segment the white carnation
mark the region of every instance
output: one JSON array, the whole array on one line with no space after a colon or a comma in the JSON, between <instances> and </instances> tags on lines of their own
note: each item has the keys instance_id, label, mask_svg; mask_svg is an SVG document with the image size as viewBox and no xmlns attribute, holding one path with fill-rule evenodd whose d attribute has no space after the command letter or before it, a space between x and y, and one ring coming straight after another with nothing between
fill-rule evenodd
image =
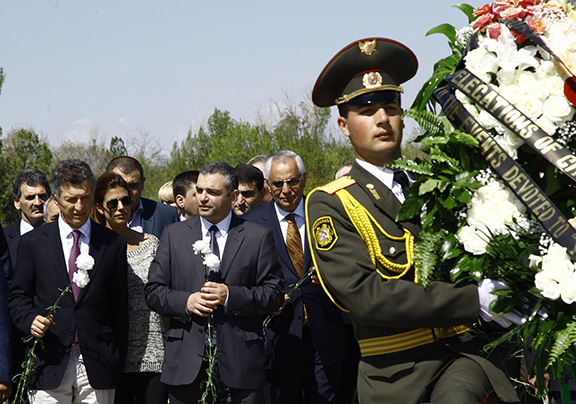
<instances>
[{"instance_id":1,"label":"white carnation","mask_svg":"<svg viewBox=\"0 0 576 404\"><path fill-rule=\"evenodd\" d=\"M477 255L481 255L486 253L486 249L488 242L488 237L470 226L465 226L460 229L456 235L456 237L463 246L466 251L472 254Z\"/></svg>"},{"instance_id":2,"label":"white carnation","mask_svg":"<svg viewBox=\"0 0 576 404\"><path fill-rule=\"evenodd\" d=\"M93 257L88 254L80 254L77 258L75 264L76 262L77 269L86 271L91 270L94 266L95 262Z\"/></svg>"},{"instance_id":3,"label":"white carnation","mask_svg":"<svg viewBox=\"0 0 576 404\"><path fill-rule=\"evenodd\" d=\"M208 241L201 240L197 240L193 245L193 250L196 255L200 254L203 255L211 252L210 246Z\"/></svg>"},{"instance_id":4,"label":"white carnation","mask_svg":"<svg viewBox=\"0 0 576 404\"><path fill-rule=\"evenodd\" d=\"M204 256L204 259L203 264L208 268L213 269L218 268L220 264L220 260L218 256L212 253L209 253Z\"/></svg>"},{"instance_id":5,"label":"white carnation","mask_svg":"<svg viewBox=\"0 0 576 404\"><path fill-rule=\"evenodd\" d=\"M73 274L73 281L79 288L83 288L87 286L90 280L88 273L86 270L79 269L78 271Z\"/></svg>"},{"instance_id":6,"label":"white carnation","mask_svg":"<svg viewBox=\"0 0 576 404\"><path fill-rule=\"evenodd\" d=\"M541 291L543 296L551 300L557 300L560 296L560 288L558 282L553 279L544 271L535 274L535 286Z\"/></svg>"}]
</instances>

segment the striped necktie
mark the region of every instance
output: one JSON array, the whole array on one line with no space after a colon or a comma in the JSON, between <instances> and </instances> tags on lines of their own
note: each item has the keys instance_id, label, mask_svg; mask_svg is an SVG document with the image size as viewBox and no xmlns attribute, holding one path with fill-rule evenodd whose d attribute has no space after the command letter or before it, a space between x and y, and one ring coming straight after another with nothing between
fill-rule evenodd
<instances>
[{"instance_id":1,"label":"striped necktie","mask_svg":"<svg viewBox=\"0 0 576 404\"><path fill-rule=\"evenodd\" d=\"M295 214L293 213L286 216L286 221L288 222L288 226L286 238L286 245L288 253L293 264L297 272L299 277L302 277L303 267L303 257L302 244L300 232L297 225L295 221Z\"/></svg>"}]
</instances>

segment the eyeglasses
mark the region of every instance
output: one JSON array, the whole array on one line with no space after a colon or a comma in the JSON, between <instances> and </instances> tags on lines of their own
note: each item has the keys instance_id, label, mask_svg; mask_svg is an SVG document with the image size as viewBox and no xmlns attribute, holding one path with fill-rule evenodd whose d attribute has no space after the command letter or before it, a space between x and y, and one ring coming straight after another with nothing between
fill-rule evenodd
<instances>
[{"instance_id":1,"label":"eyeglasses","mask_svg":"<svg viewBox=\"0 0 576 404\"><path fill-rule=\"evenodd\" d=\"M110 210L112 211L117 209L119 201L120 202L121 202L123 206L127 207L131 206L132 202L132 197L130 196L126 196L118 199L112 199L106 202L106 207Z\"/></svg>"},{"instance_id":2,"label":"eyeglasses","mask_svg":"<svg viewBox=\"0 0 576 404\"><path fill-rule=\"evenodd\" d=\"M294 177L296 178L285 179L287 180L282 180L268 181L271 186L276 189L282 189L285 183L286 184L287 184L289 188L293 188L298 186L302 178L303 177Z\"/></svg>"}]
</instances>

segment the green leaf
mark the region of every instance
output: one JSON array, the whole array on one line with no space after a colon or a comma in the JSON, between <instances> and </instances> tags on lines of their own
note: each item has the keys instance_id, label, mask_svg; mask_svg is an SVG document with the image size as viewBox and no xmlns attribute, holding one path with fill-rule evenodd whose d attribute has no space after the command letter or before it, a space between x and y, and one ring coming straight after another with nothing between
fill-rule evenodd
<instances>
[{"instance_id":1,"label":"green leaf","mask_svg":"<svg viewBox=\"0 0 576 404\"><path fill-rule=\"evenodd\" d=\"M424 35L429 36L433 34L442 34L446 36L452 43L456 43L456 31L455 27L449 24L445 23L440 25L439 25L429 30L429 31Z\"/></svg>"},{"instance_id":2,"label":"green leaf","mask_svg":"<svg viewBox=\"0 0 576 404\"><path fill-rule=\"evenodd\" d=\"M438 189L442 191L446 188L447 184L443 183L444 182L436 179L429 179L424 182L424 183L420 185L418 192L419 195L421 196L427 193L432 192L436 189Z\"/></svg>"},{"instance_id":3,"label":"green leaf","mask_svg":"<svg viewBox=\"0 0 576 404\"><path fill-rule=\"evenodd\" d=\"M457 4L453 6L452 7L456 8L464 12L466 15L468 19L468 23L471 23L475 19L473 14L474 10L474 7L464 3L460 3L462 4Z\"/></svg>"},{"instance_id":4,"label":"green leaf","mask_svg":"<svg viewBox=\"0 0 576 404\"><path fill-rule=\"evenodd\" d=\"M423 198L418 198L415 194L410 194L406 199L402 205L397 218L398 221L402 221L410 219L417 216L421 213L424 202Z\"/></svg>"}]
</instances>

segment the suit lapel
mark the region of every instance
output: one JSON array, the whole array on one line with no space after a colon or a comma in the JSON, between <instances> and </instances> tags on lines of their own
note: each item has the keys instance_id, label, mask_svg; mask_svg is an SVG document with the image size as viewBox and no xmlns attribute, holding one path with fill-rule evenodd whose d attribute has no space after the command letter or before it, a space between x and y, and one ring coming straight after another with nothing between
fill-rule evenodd
<instances>
[{"instance_id":1,"label":"suit lapel","mask_svg":"<svg viewBox=\"0 0 576 404\"><path fill-rule=\"evenodd\" d=\"M270 228L273 234L278 257L282 264L292 272L298 278L298 274L291 260L286 247L286 244L278 218L275 207L275 202L272 202L265 206L268 208L267 215L262 217L271 224L269 228ZM310 262L306 259L311 256L308 251L308 257L304 254L304 270L308 268L306 266Z\"/></svg>"},{"instance_id":2,"label":"suit lapel","mask_svg":"<svg viewBox=\"0 0 576 404\"><path fill-rule=\"evenodd\" d=\"M220 273L223 279L225 279L232 262L242 246L244 239L244 229L243 220L242 220L232 213L232 218L224 250L222 254L222 258L220 268Z\"/></svg>"},{"instance_id":3,"label":"suit lapel","mask_svg":"<svg viewBox=\"0 0 576 404\"><path fill-rule=\"evenodd\" d=\"M55 276L57 276L61 285L68 285L70 282L69 276L67 271L66 260L63 250L58 223L57 221L51 224L45 225L40 228L45 238L46 255L51 264L47 267L52 267L55 271ZM72 294L70 292L70 298L74 299Z\"/></svg>"},{"instance_id":4,"label":"suit lapel","mask_svg":"<svg viewBox=\"0 0 576 404\"><path fill-rule=\"evenodd\" d=\"M105 238L103 232L102 233L103 228L99 225L92 221L91 226L91 235L89 245L89 254L94 260L94 267L88 271L89 276L92 281L101 267L103 259L105 255L106 251L106 244L102 243ZM77 303L78 303L82 300L91 284L90 281L87 286L81 289Z\"/></svg>"},{"instance_id":5,"label":"suit lapel","mask_svg":"<svg viewBox=\"0 0 576 404\"><path fill-rule=\"evenodd\" d=\"M203 258L199 255L194 254L193 244L197 241L202 239L201 225L199 216L195 216L185 222L188 226L184 235L185 239L185 247L188 252L193 271L196 275L198 281L201 286L206 282L205 268L203 264Z\"/></svg>"}]
</instances>

